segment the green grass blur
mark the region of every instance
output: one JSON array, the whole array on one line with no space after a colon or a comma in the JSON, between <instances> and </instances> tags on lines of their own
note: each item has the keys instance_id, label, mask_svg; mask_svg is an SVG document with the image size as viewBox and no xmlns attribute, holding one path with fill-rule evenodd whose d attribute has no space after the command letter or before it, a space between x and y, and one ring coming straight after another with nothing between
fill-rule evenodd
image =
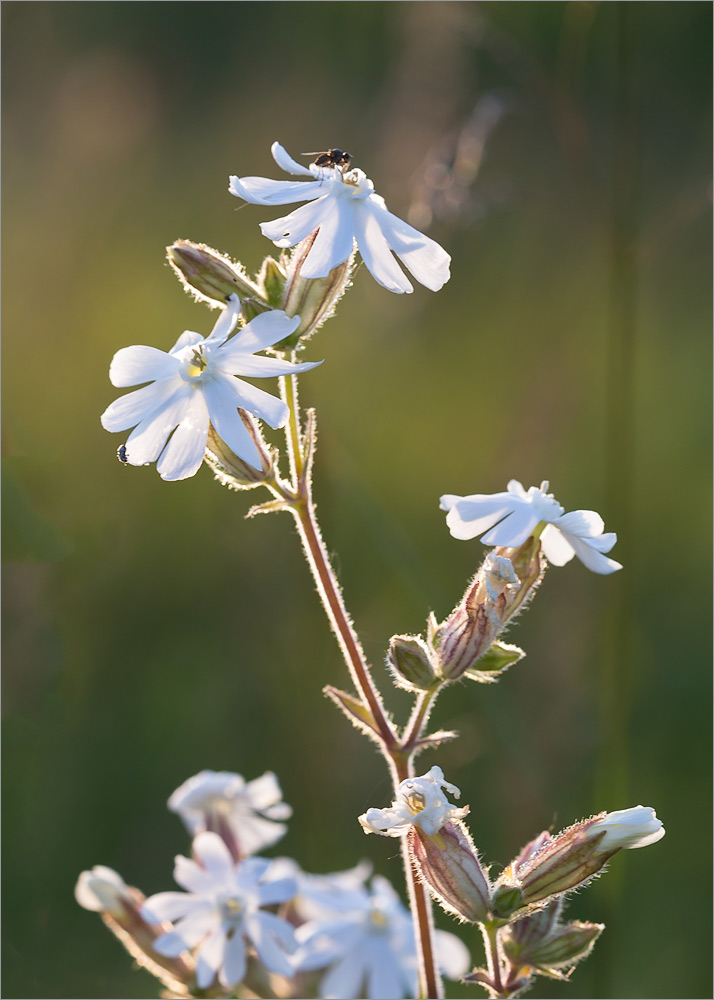
<instances>
[{"instance_id":1,"label":"green grass blur","mask_svg":"<svg viewBox=\"0 0 714 1000\"><path fill-rule=\"evenodd\" d=\"M273 215L228 196L229 173L277 175L268 147L277 138L293 153L337 145L350 150L394 212L428 228L453 256L452 279L439 294L390 295L361 268L353 287L306 353L326 363L301 379L302 402L317 407L321 427L315 487L323 529L377 679L387 685L382 659L390 634L422 630L427 612L448 613L480 558L481 545L452 540L437 506L439 493L494 492L515 476L527 486L546 478L566 509L597 508L621 538L613 554L626 565L616 577L596 578L577 563L550 571L532 607L508 636L529 654L498 686L454 688L437 705L435 724L461 730L461 740L421 759L425 769L438 762L472 808L471 831L485 858L501 866L538 831L605 809L652 804L668 828L665 840L650 849L616 857L607 876L571 901L570 915L608 924L593 954L566 985L539 980L534 997L711 997L710 298L711 5L699 3L134 3L12 3L3 4L4 650L4 995L18 997L148 997L158 993L96 919L75 904L72 887L80 870L103 862L148 893L171 888L172 859L189 841L164 802L178 783L203 768L277 773L295 814L280 851L318 872L349 867L364 856L401 886L400 863L392 842L363 836L356 815L391 798L381 760L321 695L324 684L348 684L287 516L242 520L255 494L231 494L204 469L188 483L166 484L153 469L123 469L98 416L117 394L106 375L114 351L137 342L168 349L184 328L208 333L215 317L186 296L163 261L164 246L179 237L207 242L256 270L269 248L257 225ZM472 137L460 183L442 180L459 136ZM410 699L393 691L388 702L403 719ZM481 962L481 940L460 929ZM478 992L450 985L449 997Z\"/></svg>"}]
</instances>

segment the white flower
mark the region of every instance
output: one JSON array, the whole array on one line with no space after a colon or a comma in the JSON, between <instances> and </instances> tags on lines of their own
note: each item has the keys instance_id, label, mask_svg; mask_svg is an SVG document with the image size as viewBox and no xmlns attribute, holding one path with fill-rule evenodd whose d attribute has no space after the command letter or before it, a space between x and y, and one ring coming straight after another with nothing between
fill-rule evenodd
<instances>
[{"instance_id":1,"label":"white flower","mask_svg":"<svg viewBox=\"0 0 714 1000\"><path fill-rule=\"evenodd\" d=\"M634 849L650 845L660 840L666 834L662 823L657 817L653 808L639 806L609 813L589 827L588 834L605 831L605 835L596 848L598 853L620 849Z\"/></svg>"},{"instance_id":2,"label":"white flower","mask_svg":"<svg viewBox=\"0 0 714 1000\"><path fill-rule=\"evenodd\" d=\"M444 780L442 768L434 765L426 775L402 781L397 790L397 797L391 808L383 809L371 808L358 819L366 833L378 833L385 836L398 837L407 834L412 825L417 825L429 835L434 836L449 822L462 819L469 811L468 807L458 808L449 803L441 789L444 788L456 797L460 797L460 789Z\"/></svg>"},{"instance_id":3,"label":"white flower","mask_svg":"<svg viewBox=\"0 0 714 1000\"><path fill-rule=\"evenodd\" d=\"M293 877L297 882L297 891L290 905L304 921L319 919L330 915L336 910L343 910L353 897L354 890L362 891L365 881L372 875L373 865L364 859L353 868L328 874L312 874L304 872L292 858L281 857L273 860L269 873L272 878Z\"/></svg>"},{"instance_id":4,"label":"white flower","mask_svg":"<svg viewBox=\"0 0 714 1000\"><path fill-rule=\"evenodd\" d=\"M395 1000L416 995L418 974L416 948L412 918L387 880L377 875L371 881L371 892L363 887L343 895L339 907L331 917L304 924L295 932L300 947L293 960L298 972L330 967L321 981L319 995L326 1000L350 1000L363 996L371 1000ZM468 950L455 935L436 930L435 937L436 958L441 971L451 978L460 978L470 966Z\"/></svg>"},{"instance_id":5,"label":"white flower","mask_svg":"<svg viewBox=\"0 0 714 1000\"><path fill-rule=\"evenodd\" d=\"M295 894L296 886L294 879L270 880L266 878L271 862L252 857L236 864L219 836L211 831L198 834L193 843L194 860L177 855L173 878L188 891L159 893L147 899L142 908L142 916L150 923L175 922L174 928L158 937L154 943L155 952L168 957L177 957L184 951L195 949L197 986L206 990L217 976L222 986L231 987L241 982L246 972L248 942L254 947L259 959L268 970L284 975L292 975L292 966L286 953L295 950L294 930L285 920L260 908L288 901Z\"/></svg>"},{"instance_id":6,"label":"white flower","mask_svg":"<svg viewBox=\"0 0 714 1000\"><path fill-rule=\"evenodd\" d=\"M564 513L564 509L547 490L549 486L547 481L526 491L519 481L510 480L506 491L489 495L476 494L467 496L443 495L440 499L440 507L447 512L447 523L453 537L465 540L482 535L481 541L486 545L518 547L531 535L538 524L545 523L541 536L542 549L550 562L557 566L565 565L575 554L592 572L608 574L622 568L621 564L603 554L610 551L618 540L615 532L603 533L604 521L595 511L582 510Z\"/></svg>"},{"instance_id":7,"label":"white flower","mask_svg":"<svg viewBox=\"0 0 714 1000\"><path fill-rule=\"evenodd\" d=\"M239 297L232 295L209 337L203 338L197 333L186 330L168 353L149 346L133 346L116 352L110 367L110 380L114 386L123 387L151 383L118 399L107 408L100 419L104 428L115 433L134 427L126 443L126 461L134 466L155 462L162 479L174 481L194 476L203 460L210 423L218 435L238 457L257 469L261 469L261 460L256 447L238 412L239 407L259 417L273 428L281 427L288 418L288 409L284 402L235 376L266 377L307 371L321 362L296 364L254 354L282 340L296 329L300 320L277 310L261 314L227 340L237 323L240 307Z\"/></svg>"},{"instance_id":8,"label":"white flower","mask_svg":"<svg viewBox=\"0 0 714 1000\"><path fill-rule=\"evenodd\" d=\"M119 912L123 909L122 901L130 898L128 888L119 874L111 868L104 866L96 866L90 871L82 871L75 886L75 897L80 906L92 911L101 912Z\"/></svg>"},{"instance_id":9,"label":"white flower","mask_svg":"<svg viewBox=\"0 0 714 1000\"><path fill-rule=\"evenodd\" d=\"M275 774L269 771L248 783L240 774L205 770L185 781L168 799L168 808L181 816L189 831L194 835L205 830L212 830L222 835L227 840L233 840L237 855L248 855L256 853L279 840L286 832L286 826L277 820L288 819L292 814L292 808L282 801L282 792Z\"/></svg>"},{"instance_id":10,"label":"white flower","mask_svg":"<svg viewBox=\"0 0 714 1000\"><path fill-rule=\"evenodd\" d=\"M384 199L375 193L373 184L360 169L344 170L339 167L306 166L292 159L281 145L275 141L270 149L276 162L287 173L310 177L310 182L272 180L260 177L230 177L229 192L256 205L280 205L302 201L310 202L286 216L260 226L263 234L281 248L293 247L319 228L319 232L301 269L302 277L312 279L325 277L351 255L355 241L366 266L378 282L391 291L401 293L413 291L413 287L392 256L396 255L417 281L433 291L440 289L449 278L450 257L442 247L388 211Z\"/></svg>"}]
</instances>

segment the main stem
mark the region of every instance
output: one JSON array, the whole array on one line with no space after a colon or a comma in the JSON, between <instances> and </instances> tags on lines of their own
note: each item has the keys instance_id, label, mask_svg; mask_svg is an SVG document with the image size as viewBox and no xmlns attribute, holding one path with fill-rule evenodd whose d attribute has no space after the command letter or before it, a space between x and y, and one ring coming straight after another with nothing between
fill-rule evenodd
<instances>
[{"instance_id":1,"label":"main stem","mask_svg":"<svg viewBox=\"0 0 714 1000\"><path fill-rule=\"evenodd\" d=\"M289 409L289 421L285 431L293 484L293 497L289 499L289 507L296 521L307 560L329 621L334 631L354 685L372 716L381 741L382 750L388 761L395 791L400 782L413 776L414 741L418 735L417 717L422 724L426 720L428 700L417 713L409 727L409 738L405 745L400 741L387 715L378 691L372 679L365 655L346 609L343 598L319 529L312 497L309 464L306 459L301 435L296 375L281 378L284 399ZM419 996L425 1000L438 1000L443 994L435 960L430 902L425 888L419 881L408 853L406 838L402 838L402 848L409 898L415 926L419 966Z\"/></svg>"}]
</instances>

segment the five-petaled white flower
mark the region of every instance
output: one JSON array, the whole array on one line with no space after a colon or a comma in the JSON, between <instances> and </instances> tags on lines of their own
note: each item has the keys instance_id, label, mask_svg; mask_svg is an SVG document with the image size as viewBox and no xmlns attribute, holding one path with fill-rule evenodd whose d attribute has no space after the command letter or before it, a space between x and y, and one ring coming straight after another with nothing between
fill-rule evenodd
<instances>
[{"instance_id":1,"label":"five-petaled white flower","mask_svg":"<svg viewBox=\"0 0 714 1000\"><path fill-rule=\"evenodd\" d=\"M297 972L327 968L320 985L319 996L325 1000L353 1000L359 996L373 1000L394 1000L417 995L418 966L412 917L389 882L381 876L375 876L371 882L371 892L365 887L356 887L339 895L332 915L302 925L296 932L299 948L293 959ZM438 929L435 933L435 948L437 963L444 974L455 979L463 975L470 965L468 951L458 937Z\"/></svg>"},{"instance_id":2,"label":"five-petaled white flower","mask_svg":"<svg viewBox=\"0 0 714 1000\"><path fill-rule=\"evenodd\" d=\"M273 428L281 427L289 417L285 402L235 376L270 377L307 371L321 362L296 364L255 354L283 340L295 330L301 320L277 310L260 314L229 340L238 320L240 304L237 296L232 295L208 338L186 330L168 353L149 346L132 346L116 352L110 367L110 380L117 388L151 382L111 403L100 419L105 429L116 432L134 428L125 445L126 461L133 466L155 462L163 480L179 480L194 476L203 461L209 425L237 456L256 469L262 468L259 453L239 414L238 407L258 416Z\"/></svg>"},{"instance_id":3,"label":"five-petaled white flower","mask_svg":"<svg viewBox=\"0 0 714 1000\"><path fill-rule=\"evenodd\" d=\"M413 291L413 287L391 254L396 255L417 281L433 291L439 290L449 278L450 257L441 246L388 211L384 199L375 193L373 184L360 169L345 170L336 166L303 165L292 159L281 145L275 141L270 149L276 162L287 173L310 177L310 182L272 180L256 176L244 177L230 176L229 192L253 204L270 206L305 201L309 203L272 222L260 224L263 234L281 248L292 247L317 230L318 234L301 268L301 276L311 279L322 278L350 257L355 242L368 269L379 283L391 291L401 293Z\"/></svg>"},{"instance_id":4,"label":"five-petaled white flower","mask_svg":"<svg viewBox=\"0 0 714 1000\"><path fill-rule=\"evenodd\" d=\"M592 571L606 575L622 568L621 564L603 554L612 549L618 539L614 532L603 533L604 523L600 515L593 511L580 510L567 513L548 490L549 484L546 480L539 487L530 487L527 492L519 481L510 480L506 491L489 495L476 494L467 496L443 495L440 499L440 507L447 512L447 521L452 537L465 540L482 535L481 541L488 545L514 547L521 545L540 523L545 524L541 537L543 551L550 562L557 566L565 565L575 555Z\"/></svg>"},{"instance_id":5,"label":"five-petaled white flower","mask_svg":"<svg viewBox=\"0 0 714 1000\"><path fill-rule=\"evenodd\" d=\"M654 809L640 806L616 811L607 814L589 827L588 834L605 831L605 835L596 847L598 853L611 851L617 849L634 849L650 845L660 840L665 834L665 830Z\"/></svg>"},{"instance_id":6,"label":"five-petaled white flower","mask_svg":"<svg viewBox=\"0 0 714 1000\"><path fill-rule=\"evenodd\" d=\"M288 829L279 820L288 819L292 814L292 808L282 801L282 793L276 775L270 771L249 782L236 773L205 770L185 781L168 799L168 807L182 818L189 831L194 835L205 830L212 830L233 843L236 855L254 854L278 841Z\"/></svg>"},{"instance_id":7,"label":"five-petaled white flower","mask_svg":"<svg viewBox=\"0 0 714 1000\"><path fill-rule=\"evenodd\" d=\"M263 907L288 901L296 891L295 879L269 880L270 860L250 858L236 864L221 838L213 832L203 832L194 839L193 850L196 861L177 855L173 878L188 892L163 892L148 898L142 908L142 916L150 923L175 922L173 929L159 936L154 943L154 949L161 955L175 957L196 947L196 978L199 989L207 989L217 976L222 986L231 987L241 982L246 972L248 941L254 947L259 959L268 970L285 975L292 975L292 966L287 954L295 950L294 931L288 923Z\"/></svg>"},{"instance_id":8,"label":"five-petaled white flower","mask_svg":"<svg viewBox=\"0 0 714 1000\"><path fill-rule=\"evenodd\" d=\"M377 833L385 836L398 837L408 833L412 825L418 825L427 835L434 836L449 822L461 819L469 813L469 807L458 808L448 802L442 790L445 789L456 797L460 797L460 789L445 780L442 769L434 765L426 775L403 780L398 787L396 799L390 808L383 809L371 808L359 817L359 821L366 833Z\"/></svg>"}]
</instances>

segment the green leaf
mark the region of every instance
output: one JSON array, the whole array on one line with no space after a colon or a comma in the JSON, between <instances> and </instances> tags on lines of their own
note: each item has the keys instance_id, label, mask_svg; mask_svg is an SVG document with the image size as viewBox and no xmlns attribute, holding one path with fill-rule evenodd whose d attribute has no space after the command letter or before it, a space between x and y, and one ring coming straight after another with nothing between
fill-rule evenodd
<instances>
[{"instance_id":1,"label":"green leaf","mask_svg":"<svg viewBox=\"0 0 714 1000\"><path fill-rule=\"evenodd\" d=\"M478 682L485 683L492 683L498 680L507 669L526 655L524 651L517 646L496 641L489 648L464 675Z\"/></svg>"}]
</instances>

